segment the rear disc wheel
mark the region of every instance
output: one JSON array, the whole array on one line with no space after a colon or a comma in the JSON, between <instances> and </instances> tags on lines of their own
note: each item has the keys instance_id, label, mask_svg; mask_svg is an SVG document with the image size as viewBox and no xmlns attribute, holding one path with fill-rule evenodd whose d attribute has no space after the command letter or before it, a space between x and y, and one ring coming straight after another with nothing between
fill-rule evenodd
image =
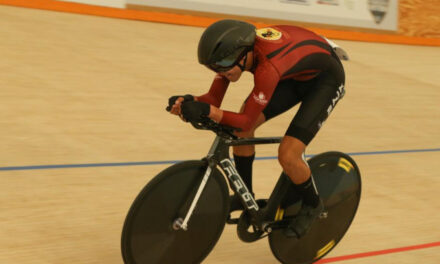
<instances>
[{"instance_id":1,"label":"rear disc wheel","mask_svg":"<svg viewBox=\"0 0 440 264\"><path fill-rule=\"evenodd\" d=\"M287 264L306 264L315 262L323 257L332 250L345 234L352 222L357 210L360 199L361 191L361 181L360 172L354 160L346 154L339 152L327 152L315 156L308 160L318 191L328 213L326 218L315 220L310 229L304 236L299 239L293 238L287 238L284 234L282 229L274 231L269 235L269 241L271 249L276 258L282 263ZM286 197L286 200L296 201L286 207L283 219L292 218L299 210L302 205L298 201L295 193L289 193L292 197Z\"/></svg>"}]
</instances>

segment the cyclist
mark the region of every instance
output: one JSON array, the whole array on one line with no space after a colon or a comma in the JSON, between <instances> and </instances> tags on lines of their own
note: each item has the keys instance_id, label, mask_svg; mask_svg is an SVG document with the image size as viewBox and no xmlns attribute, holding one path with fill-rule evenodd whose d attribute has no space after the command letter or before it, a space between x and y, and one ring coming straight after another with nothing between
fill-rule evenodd
<instances>
[{"instance_id":1,"label":"cyclist","mask_svg":"<svg viewBox=\"0 0 440 264\"><path fill-rule=\"evenodd\" d=\"M169 98L170 113L178 115L185 121L199 121L203 118L208 117L219 123L238 128L237 137L253 137L257 127L301 102L300 106L287 129L279 147L278 159L283 171L291 180L302 198L302 205L298 214L285 230L286 236L299 238L307 232L313 222L321 216L324 211L324 207L318 193L310 170L305 160L305 150L344 93L345 76L342 64L332 48L325 39L310 31L296 26L279 25L257 29L251 23L235 20L220 20L209 26L202 35L198 47L198 61L213 71L216 75L208 92L200 96L173 96ZM230 82L237 82L245 70L254 74L254 87L242 106L239 113L219 109ZM234 146L233 153L238 171L252 193L252 166L255 155L255 146ZM239 209L241 205L237 197L231 200L231 210Z\"/></svg>"}]
</instances>

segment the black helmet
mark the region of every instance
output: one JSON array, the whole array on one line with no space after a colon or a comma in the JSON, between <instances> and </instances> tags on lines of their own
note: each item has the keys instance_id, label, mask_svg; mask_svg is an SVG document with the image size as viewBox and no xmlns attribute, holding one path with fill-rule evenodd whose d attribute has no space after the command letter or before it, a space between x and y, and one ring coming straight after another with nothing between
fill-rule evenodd
<instances>
[{"instance_id":1,"label":"black helmet","mask_svg":"<svg viewBox=\"0 0 440 264\"><path fill-rule=\"evenodd\" d=\"M237 65L243 56L253 47L256 35L255 26L246 22L235 20L230 20L226 19L215 22L206 29L202 35L198 47L198 59L200 63L215 71L226 71Z\"/></svg>"}]
</instances>

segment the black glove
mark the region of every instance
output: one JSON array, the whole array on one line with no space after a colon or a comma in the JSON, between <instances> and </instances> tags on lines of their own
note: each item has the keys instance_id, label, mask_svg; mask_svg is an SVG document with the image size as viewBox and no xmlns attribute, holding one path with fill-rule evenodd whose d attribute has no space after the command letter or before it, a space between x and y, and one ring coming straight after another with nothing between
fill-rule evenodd
<instances>
[{"instance_id":1,"label":"black glove","mask_svg":"<svg viewBox=\"0 0 440 264\"><path fill-rule=\"evenodd\" d=\"M194 101L194 97L192 95L188 94L183 96L183 95L172 96L169 98L168 105L166 109L167 111L171 111L172 107L175 103L178 98L182 97L184 98L183 102L187 102Z\"/></svg>"},{"instance_id":2,"label":"black glove","mask_svg":"<svg viewBox=\"0 0 440 264\"><path fill-rule=\"evenodd\" d=\"M186 121L193 122L201 122L203 119L203 117L207 117L210 113L210 104L205 103L196 101L189 101L191 102L186 102L182 104L181 108L181 112L183 117Z\"/></svg>"}]
</instances>

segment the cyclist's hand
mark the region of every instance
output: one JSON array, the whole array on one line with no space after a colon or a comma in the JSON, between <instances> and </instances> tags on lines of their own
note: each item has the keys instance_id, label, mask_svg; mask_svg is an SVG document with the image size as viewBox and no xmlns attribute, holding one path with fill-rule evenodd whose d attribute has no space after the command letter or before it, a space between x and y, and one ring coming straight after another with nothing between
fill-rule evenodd
<instances>
[{"instance_id":1,"label":"cyclist's hand","mask_svg":"<svg viewBox=\"0 0 440 264\"><path fill-rule=\"evenodd\" d=\"M189 101L191 102L186 102L182 103L181 108L181 112L184 120L191 122L199 122L203 120L203 117L205 117L209 116L210 112L210 104L205 103L196 101Z\"/></svg>"},{"instance_id":2,"label":"cyclist's hand","mask_svg":"<svg viewBox=\"0 0 440 264\"><path fill-rule=\"evenodd\" d=\"M194 101L194 97L191 95L188 94L183 96L182 95L174 96L170 97L168 101L168 105L166 108L166 110L173 114L178 115L182 114L181 113L180 105L184 102Z\"/></svg>"}]
</instances>

